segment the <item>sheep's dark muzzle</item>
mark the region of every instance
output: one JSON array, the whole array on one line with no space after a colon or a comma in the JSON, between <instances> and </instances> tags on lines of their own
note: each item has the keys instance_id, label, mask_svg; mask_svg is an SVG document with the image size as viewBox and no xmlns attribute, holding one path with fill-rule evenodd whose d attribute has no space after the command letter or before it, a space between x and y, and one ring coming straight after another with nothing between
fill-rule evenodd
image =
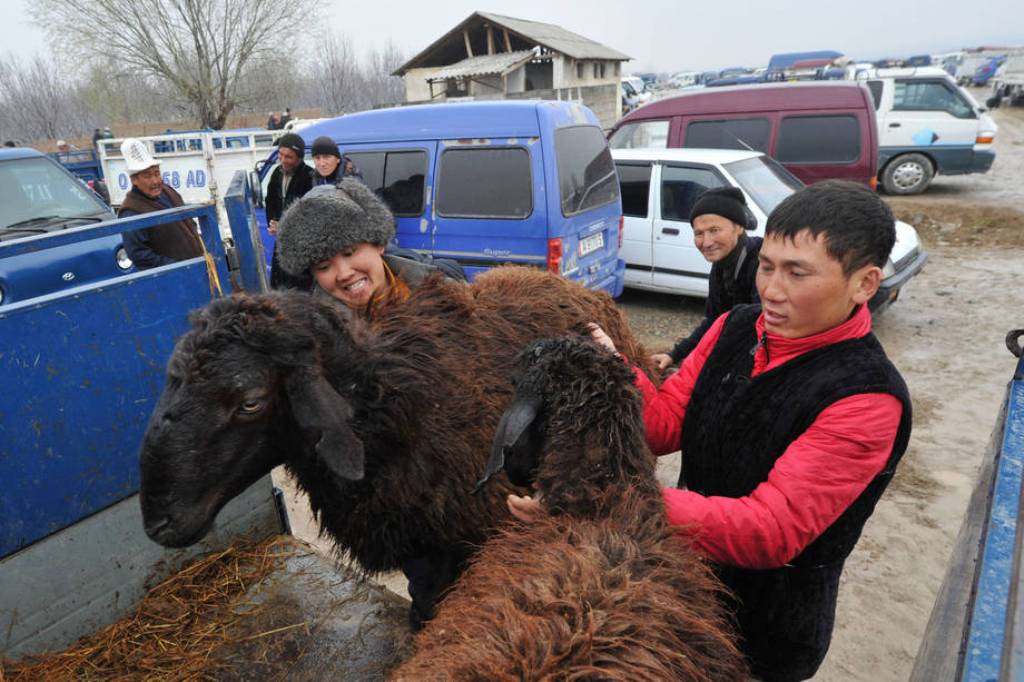
<instances>
[{"instance_id":1,"label":"sheep's dark muzzle","mask_svg":"<svg viewBox=\"0 0 1024 682\"><path fill-rule=\"evenodd\" d=\"M164 516L144 524L145 532L150 539L165 547L172 548L182 548L190 546L202 540L213 525L211 520L191 532L182 532L172 521L169 517Z\"/></svg>"}]
</instances>

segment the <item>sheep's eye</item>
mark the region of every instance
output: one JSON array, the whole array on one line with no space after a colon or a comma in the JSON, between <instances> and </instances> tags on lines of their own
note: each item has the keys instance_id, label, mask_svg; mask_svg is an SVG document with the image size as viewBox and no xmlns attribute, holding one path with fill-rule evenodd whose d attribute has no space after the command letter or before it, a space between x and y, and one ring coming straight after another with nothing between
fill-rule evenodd
<instances>
[{"instance_id":1,"label":"sheep's eye","mask_svg":"<svg viewBox=\"0 0 1024 682\"><path fill-rule=\"evenodd\" d=\"M265 406L266 402L261 399L250 399L242 402L239 409L243 414L255 414L262 410Z\"/></svg>"}]
</instances>

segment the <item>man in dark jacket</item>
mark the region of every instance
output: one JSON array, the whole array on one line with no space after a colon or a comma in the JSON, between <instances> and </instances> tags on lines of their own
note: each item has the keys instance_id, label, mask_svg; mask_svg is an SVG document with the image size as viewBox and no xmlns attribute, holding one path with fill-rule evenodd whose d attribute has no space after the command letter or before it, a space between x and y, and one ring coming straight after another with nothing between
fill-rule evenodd
<instances>
[{"instance_id":1,"label":"man in dark jacket","mask_svg":"<svg viewBox=\"0 0 1024 682\"><path fill-rule=\"evenodd\" d=\"M194 221L186 219L124 233L123 238L126 252L137 268L144 269L156 267L203 255L203 246ZM125 217L183 206L184 201L177 192L162 181L159 165L151 155L143 142L130 137L122 143L121 150L133 187L124 197L117 217Z\"/></svg>"},{"instance_id":2,"label":"man in dark jacket","mask_svg":"<svg viewBox=\"0 0 1024 682\"><path fill-rule=\"evenodd\" d=\"M329 136L320 136L313 141L311 153L315 167L314 186L327 185L336 185L345 177L353 177L363 182L362 175L349 158L342 155L336 143Z\"/></svg>"},{"instance_id":3,"label":"man in dark jacket","mask_svg":"<svg viewBox=\"0 0 1024 682\"><path fill-rule=\"evenodd\" d=\"M679 340L669 354L653 354L651 358L662 371L672 364L680 363L696 346L715 320L736 305L759 302L755 281L758 264L758 256L762 241L760 237L748 237L747 231L756 229L757 220L747 206L743 192L735 187L711 188L702 193L691 210L690 219L695 245L712 265L709 281L709 289L703 321L687 336Z\"/></svg>"},{"instance_id":4,"label":"man in dark jacket","mask_svg":"<svg viewBox=\"0 0 1024 682\"><path fill-rule=\"evenodd\" d=\"M314 186L314 170L304 163L305 141L296 133L287 133L279 138L277 143L279 150L279 165L271 175L265 200L266 217L270 234L276 237L278 222L286 209L296 200L302 197ZM283 270L278 263L278 250L276 243L272 261L270 287L275 288L297 288L308 290L312 284L311 278L295 278Z\"/></svg>"}]
</instances>

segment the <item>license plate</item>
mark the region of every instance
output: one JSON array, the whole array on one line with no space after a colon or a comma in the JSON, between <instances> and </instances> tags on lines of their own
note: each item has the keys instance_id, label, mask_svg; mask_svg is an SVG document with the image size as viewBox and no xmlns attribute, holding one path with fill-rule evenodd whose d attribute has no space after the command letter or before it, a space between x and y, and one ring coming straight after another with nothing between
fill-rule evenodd
<instances>
[{"instance_id":1,"label":"license plate","mask_svg":"<svg viewBox=\"0 0 1024 682\"><path fill-rule=\"evenodd\" d=\"M599 232L584 238L579 241L579 252L580 258L600 249L604 246L603 232Z\"/></svg>"}]
</instances>

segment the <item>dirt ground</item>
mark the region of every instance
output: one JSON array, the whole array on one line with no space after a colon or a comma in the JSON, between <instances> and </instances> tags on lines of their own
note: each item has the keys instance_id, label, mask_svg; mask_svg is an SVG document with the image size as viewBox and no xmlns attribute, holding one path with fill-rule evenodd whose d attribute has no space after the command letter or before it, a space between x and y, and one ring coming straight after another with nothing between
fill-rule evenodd
<instances>
[{"instance_id":1,"label":"dirt ground","mask_svg":"<svg viewBox=\"0 0 1024 682\"><path fill-rule=\"evenodd\" d=\"M911 389L915 409L913 438L892 484L880 502L846 568L840 594L836 629L831 650L816 679L820 682L905 680L909 675L994 423L1014 361L1002 342L1008 329L1024 327L1024 156L1024 108L1003 108L993 112L1000 129L996 139L997 159L988 175L939 177L925 194L912 198L889 198L899 217L918 227L931 258L924 271L906 286L897 302L875 320L875 331ZM703 301L628 290L619 301L635 330L651 350L665 348L700 321ZM278 479L287 492L294 531L302 538L316 541L316 530L304 501L282 477ZM665 484L674 480L679 457L662 457L661 474ZM401 575L389 575L381 582L405 596Z\"/></svg>"}]
</instances>

